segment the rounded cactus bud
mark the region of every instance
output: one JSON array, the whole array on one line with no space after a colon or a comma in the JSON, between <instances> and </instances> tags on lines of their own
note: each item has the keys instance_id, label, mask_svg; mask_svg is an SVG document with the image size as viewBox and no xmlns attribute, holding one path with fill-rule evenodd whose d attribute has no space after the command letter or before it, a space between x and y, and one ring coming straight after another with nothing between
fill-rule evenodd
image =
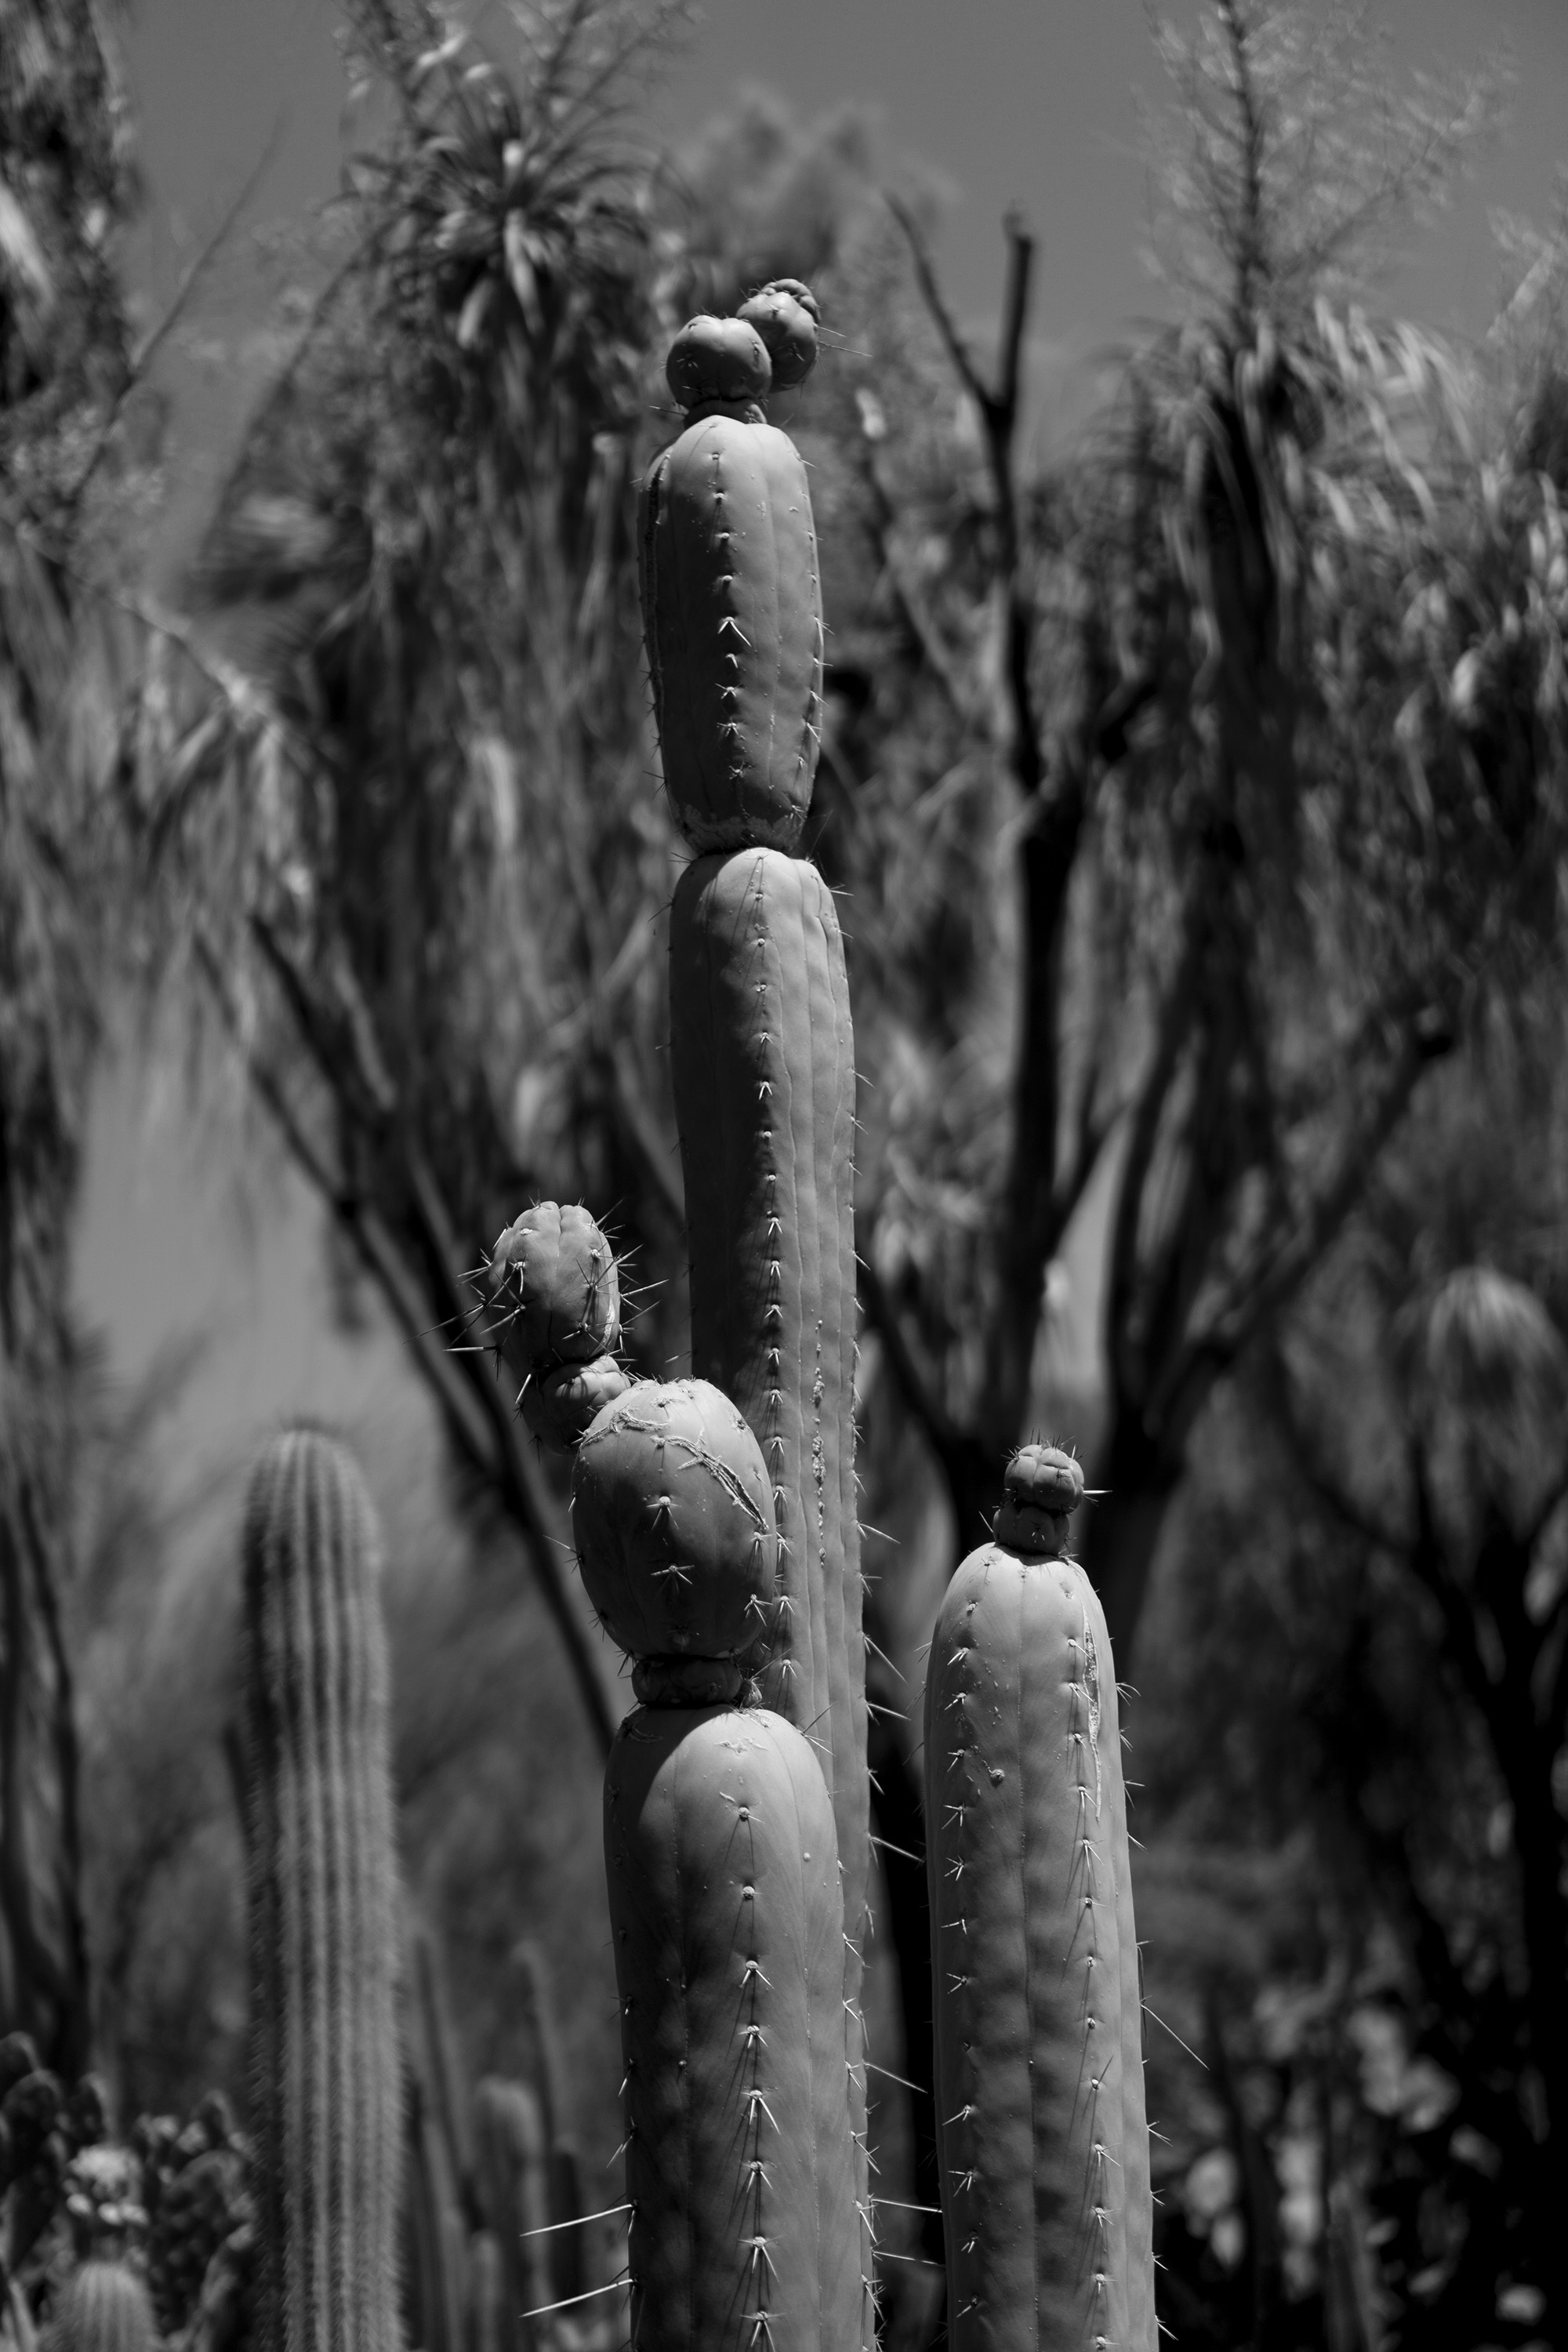
<instances>
[{"instance_id":1,"label":"rounded cactus bud","mask_svg":"<svg viewBox=\"0 0 1568 2352\"><path fill-rule=\"evenodd\" d=\"M556 1451L574 1448L600 1411L626 1392L633 1382L615 1357L605 1354L588 1363L565 1362L531 1375L521 1394L522 1417L531 1434Z\"/></svg>"},{"instance_id":2,"label":"rounded cactus bud","mask_svg":"<svg viewBox=\"0 0 1568 2352\"><path fill-rule=\"evenodd\" d=\"M718 1389L700 1381L637 1384L603 1410L578 1444L572 1481L572 1521L584 1585L611 1637L640 1660L747 1662L766 1640L776 1560L772 1491L757 1442L739 1411Z\"/></svg>"},{"instance_id":3,"label":"rounded cactus bud","mask_svg":"<svg viewBox=\"0 0 1568 2352\"><path fill-rule=\"evenodd\" d=\"M564 1362L588 1363L615 1349L620 1339L620 1299L616 1259L609 1243L585 1207L545 1202L528 1209L499 1236L490 1255L490 1280L501 1309L514 1318L522 1347L536 1370Z\"/></svg>"},{"instance_id":4,"label":"rounded cactus bud","mask_svg":"<svg viewBox=\"0 0 1568 2352\"><path fill-rule=\"evenodd\" d=\"M768 347L757 327L742 319L702 314L688 321L676 337L666 362L666 380L674 397L686 410L711 402L747 403L762 401L771 388L773 373Z\"/></svg>"},{"instance_id":5,"label":"rounded cactus bud","mask_svg":"<svg viewBox=\"0 0 1568 2352\"><path fill-rule=\"evenodd\" d=\"M1058 1447L1032 1443L1016 1451L1004 1475L1005 1498L994 1525L995 1540L1022 1554L1058 1556L1066 1545L1068 1517L1085 1491L1082 1468L1075 1457Z\"/></svg>"},{"instance_id":6,"label":"rounded cactus bud","mask_svg":"<svg viewBox=\"0 0 1568 2352\"><path fill-rule=\"evenodd\" d=\"M140 2274L121 2262L89 2260L75 2269L57 2295L48 2326L42 2336L43 2352L152 2352L158 2336L148 2290Z\"/></svg>"},{"instance_id":7,"label":"rounded cactus bud","mask_svg":"<svg viewBox=\"0 0 1568 2352\"><path fill-rule=\"evenodd\" d=\"M771 281L739 308L738 319L754 328L766 347L772 368L772 384L773 391L792 389L803 383L816 363L820 310L815 296L801 280L787 278Z\"/></svg>"}]
</instances>

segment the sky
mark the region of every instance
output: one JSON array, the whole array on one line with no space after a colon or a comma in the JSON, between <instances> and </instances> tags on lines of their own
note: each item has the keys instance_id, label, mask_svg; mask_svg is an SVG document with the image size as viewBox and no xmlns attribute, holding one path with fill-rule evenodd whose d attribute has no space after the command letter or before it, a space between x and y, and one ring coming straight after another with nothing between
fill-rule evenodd
<instances>
[{"instance_id":1,"label":"sky","mask_svg":"<svg viewBox=\"0 0 1568 2352\"><path fill-rule=\"evenodd\" d=\"M952 305L983 345L1000 298L1003 213L1016 203L1037 232L1036 414L1077 408L1094 358L1132 332L1159 299L1140 259L1148 215L1137 104L1161 86L1139 0L717 0L645 101L648 142L679 144L749 88L766 88L807 118L853 100L876 109L890 178L913 166L935 177L946 198L937 257ZM351 1342L332 1328L314 1215L299 1182L214 1124L195 1125L174 1086L127 1053L104 1069L94 1105L78 1276L81 1314L105 1336L112 1371L132 1381L184 1335L208 1334L202 1369L166 1424L165 1457L182 1471L243 1454L287 1411L326 1412L392 1454L429 1447L428 1416L388 1335ZM187 270L247 194L228 236L195 281L160 363L171 406L169 493L153 567L166 593L262 380L268 306L279 281L298 273L307 226L336 187L343 148L364 134L347 111L333 9L322 0L135 0L124 43L141 128L146 201L128 257L143 324L161 320ZM1561 0L1388 0L1378 13L1401 70L1469 65L1507 47L1515 73L1509 124L1388 290L1391 308L1462 337L1483 331L1500 282L1489 217L1495 207L1546 220L1565 148L1560 129L1568 95L1568 4ZM484 29L505 55L505 11L492 4Z\"/></svg>"}]
</instances>

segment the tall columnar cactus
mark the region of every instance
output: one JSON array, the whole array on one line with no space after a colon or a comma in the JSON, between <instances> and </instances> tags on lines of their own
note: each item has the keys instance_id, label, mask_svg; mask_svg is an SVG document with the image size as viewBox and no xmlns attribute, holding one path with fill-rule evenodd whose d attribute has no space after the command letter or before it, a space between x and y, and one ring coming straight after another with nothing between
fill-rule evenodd
<instances>
[{"instance_id":1,"label":"tall columnar cactus","mask_svg":"<svg viewBox=\"0 0 1568 2352\"><path fill-rule=\"evenodd\" d=\"M773 1486L780 1559L775 1649L762 1678L767 1703L809 1734L832 1795L844 1883L846 2053L858 2142L858 2203L867 2210L861 1983L868 1841L864 1638L854 1466L853 1046L843 948L831 895L810 863L795 856L816 761L822 632L816 546L805 474L794 446L753 405L771 383L798 383L815 354L816 306L805 289L784 280L754 298L742 320L693 320L677 340L666 373L689 420L647 478L643 519L644 617L666 780L676 817L697 856L678 884L670 926L672 1069L689 1225L693 1372L734 1398L760 1443Z\"/></svg>"},{"instance_id":2,"label":"tall columnar cactus","mask_svg":"<svg viewBox=\"0 0 1568 2352\"><path fill-rule=\"evenodd\" d=\"M395 2242L402 2074L395 2011L395 1883L389 1777L387 1664L378 1590L380 1543L372 1506L356 1465L321 1433L298 1427L277 1438L252 1475L244 1534L244 1704L250 1969L250 2073L261 2277L258 2318L258 2352L384 2352L398 2342Z\"/></svg>"},{"instance_id":3,"label":"tall columnar cactus","mask_svg":"<svg viewBox=\"0 0 1568 2352\"><path fill-rule=\"evenodd\" d=\"M1086 1575L1063 1551L1069 1513L1083 1492L1079 1465L1056 1448L1028 1446L1010 1465L994 1538L960 1565L942 1604L929 1655L925 1714L926 1817L933 1939L939 2148L947 2252L949 2333L955 2352L1154 2352L1152 2218L1139 1986L1115 1680L1103 1613Z\"/></svg>"},{"instance_id":4,"label":"tall columnar cactus","mask_svg":"<svg viewBox=\"0 0 1568 2352\"><path fill-rule=\"evenodd\" d=\"M835 2352L859 2342L862 2302L860 2241L842 2027L842 1910L833 1815L823 1778L805 1737L777 1715L745 1701L749 1669L765 1641L776 1550L767 1477L756 1442L735 1408L707 1383L641 1384L605 1409L579 1444L573 1476L573 1526L584 1578L603 1622L635 1658L638 1706L618 1730L605 1778L605 1853L626 2065L633 2345L638 2352Z\"/></svg>"}]
</instances>

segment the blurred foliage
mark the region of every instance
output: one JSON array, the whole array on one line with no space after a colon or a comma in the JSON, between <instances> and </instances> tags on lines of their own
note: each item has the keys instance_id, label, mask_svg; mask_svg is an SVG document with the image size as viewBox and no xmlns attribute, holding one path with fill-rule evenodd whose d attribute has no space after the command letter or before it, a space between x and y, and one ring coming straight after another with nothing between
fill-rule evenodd
<instances>
[{"instance_id":1,"label":"blurred foliage","mask_svg":"<svg viewBox=\"0 0 1568 2352\"><path fill-rule=\"evenodd\" d=\"M128 109L105 19L83 0L5 0L0 6L0 2019L36 2033L48 2061L79 2069L87 2056L89 1994L81 1910L76 1741L62 1609L72 1569L70 1486L78 1342L69 1318L69 1242L105 946L113 930L115 856L110 790L127 667L112 597L126 577L125 527L146 506L154 414L132 399L134 373L118 275L119 239L135 194Z\"/></svg>"},{"instance_id":2,"label":"blurred foliage","mask_svg":"<svg viewBox=\"0 0 1568 2352\"><path fill-rule=\"evenodd\" d=\"M1568 1550L1562 1013L1543 990L1510 1035L1489 1034L1444 1075L1256 1378L1205 1420L1179 1527L1179 1573L1161 1585L1147 1647L1138 1763L1148 1782L1139 1923L1148 1942L1152 2110L1163 2130L1165 2285L1181 2341L1430 2345L1552 2341L1564 2291L1553 2201L1567 2093L1560 1994L1568 1936L1563 1875Z\"/></svg>"}]
</instances>

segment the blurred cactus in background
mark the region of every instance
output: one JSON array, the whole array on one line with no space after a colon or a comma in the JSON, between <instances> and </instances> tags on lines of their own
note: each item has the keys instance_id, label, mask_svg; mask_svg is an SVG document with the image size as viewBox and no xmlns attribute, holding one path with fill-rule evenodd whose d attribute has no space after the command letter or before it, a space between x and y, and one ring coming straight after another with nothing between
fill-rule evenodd
<instances>
[{"instance_id":1,"label":"blurred cactus in background","mask_svg":"<svg viewBox=\"0 0 1568 2352\"><path fill-rule=\"evenodd\" d=\"M41 2352L154 2352L157 2337L151 2301L143 2277L125 2263L93 2257L79 2266L55 2298L48 2324L41 2338Z\"/></svg>"},{"instance_id":2,"label":"blurred cactus in background","mask_svg":"<svg viewBox=\"0 0 1568 2352\"><path fill-rule=\"evenodd\" d=\"M380 1534L360 1472L343 1450L317 1430L287 1431L263 1455L251 1479L244 1530L244 1740L251 1964L250 2063L260 2283L256 2336L260 2352L384 2352L397 2340L395 2221L400 2161L400 2065L395 2007L397 1910L389 1765L387 1669L379 1591Z\"/></svg>"}]
</instances>

